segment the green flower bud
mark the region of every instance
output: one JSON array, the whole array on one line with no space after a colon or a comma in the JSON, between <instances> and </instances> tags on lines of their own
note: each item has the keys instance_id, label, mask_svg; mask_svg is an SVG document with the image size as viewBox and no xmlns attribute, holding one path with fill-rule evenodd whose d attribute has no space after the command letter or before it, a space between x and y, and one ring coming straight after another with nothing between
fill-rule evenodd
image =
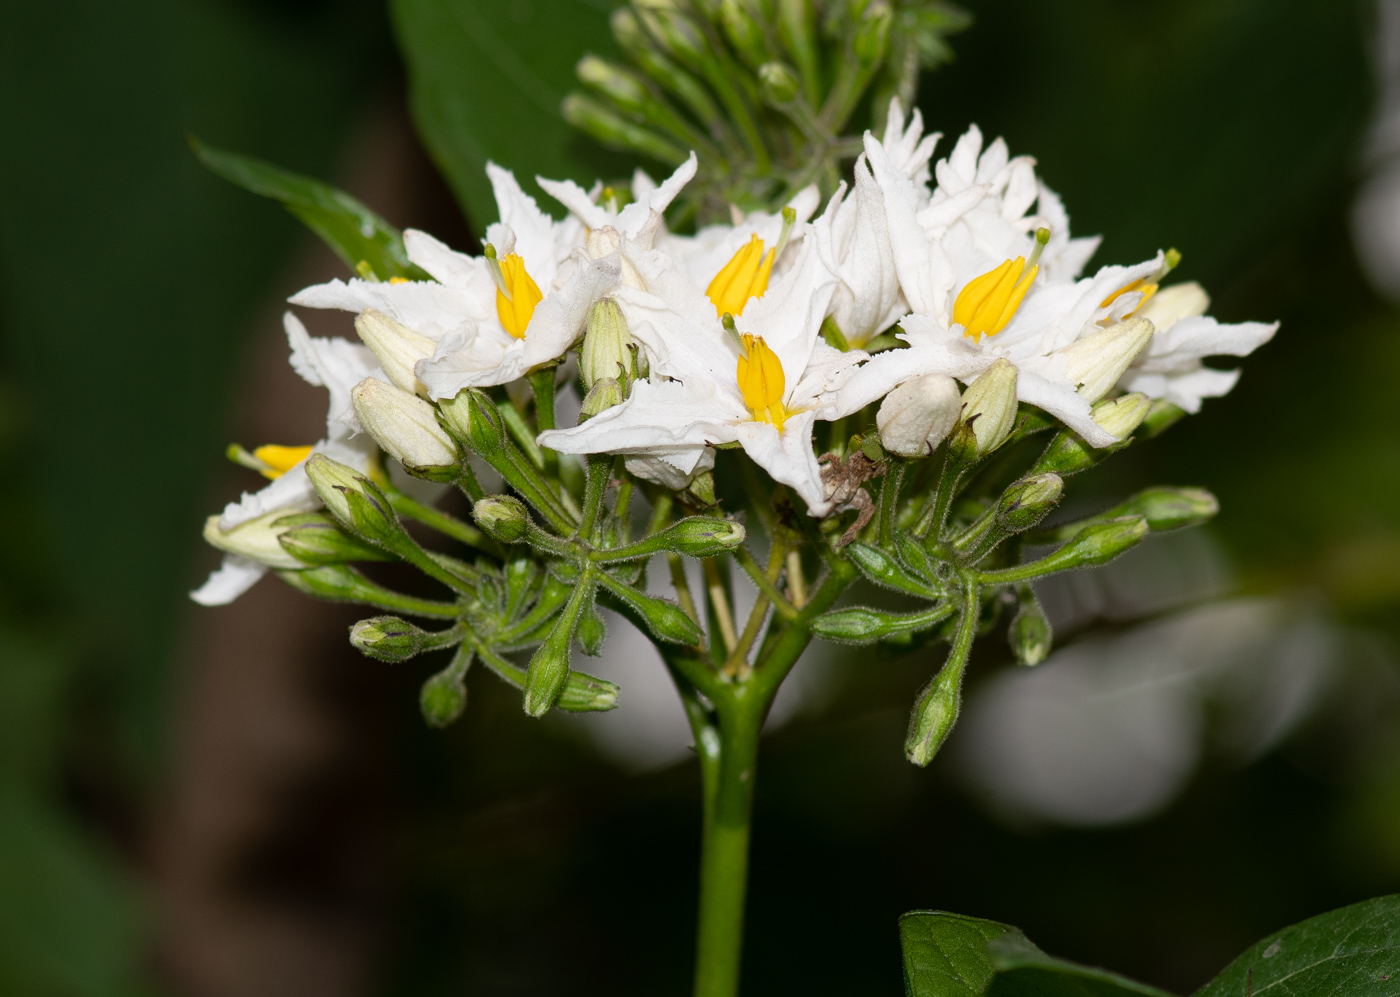
<instances>
[{"instance_id":1,"label":"green flower bud","mask_svg":"<svg viewBox=\"0 0 1400 997\"><path fill-rule=\"evenodd\" d=\"M1067 566L1078 567L1096 566L1106 563L1141 541L1150 530L1147 522L1142 516L1128 516L1089 526L1058 551L1051 555L1068 562Z\"/></svg>"},{"instance_id":2,"label":"green flower bud","mask_svg":"<svg viewBox=\"0 0 1400 997\"><path fill-rule=\"evenodd\" d=\"M999 358L990 366L962 393L961 422L969 431L958 439L959 456L965 460L980 459L997 448L1006 440L1015 424L1017 409L1017 368L1004 358Z\"/></svg>"},{"instance_id":3,"label":"green flower bud","mask_svg":"<svg viewBox=\"0 0 1400 997\"><path fill-rule=\"evenodd\" d=\"M454 481L459 475L458 448L451 438L440 426L433 405L409 392L371 377L363 380L353 388L351 394L354 411L361 424L388 454L401 462L405 468L416 476L438 481Z\"/></svg>"},{"instance_id":4,"label":"green flower bud","mask_svg":"<svg viewBox=\"0 0 1400 997\"><path fill-rule=\"evenodd\" d=\"M561 114L566 121L592 136L604 145L646 155L673 166L678 165L686 160L688 154L670 141L627 119L611 109L578 93L569 93L561 103Z\"/></svg>"},{"instance_id":5,"label":"green flower bud","mask_svg":"<svg viewBox=\"0 0 1400 997\"><path fill-rule=\"evenodd\" d=\"M580 424L604 411L621 404L625 397L622 386L615 378L608 377L598 380L584 398L580 412Z\"/></svg>"},{"instance_id":6,"label":"green flower bud","mask_svg":"<svg viewBox=\"0 0 1400 997\"><path fill-rule=\"evenodd\" d=\"M921 767L927 766L950 734L960 713L962 680L964 672L962 665L955 667L947 663L922 691L912 712L905 746L906 756L910 762Z\"/></svg>"},{"instance_id":7,"label":"green flower bud","mask_svg":"<svg viewBox=\"0 0 1400 997\"><path fill-rule=\"evenodd\" d=\"M609 297L596 303L590 313L579 356L579 367L585 389L590 390L601 379L626 379L632 360L631 345L632 339L625 317L616 302Z\"/></svg>"},{"instance_id":8,"label":"green flower bud","mask_svg":"<svg viewBox=\"0 0 1400 997\"><path fill-rule=\"evenodd\" d=\"M474 504L472 512L474 520L483 531L496 540L508 543L520 542L526 535L529 525L529 514L522 502L510 496L496 495L485 497Z\"/></svg>"},{"instance_id":9,"label":"green flower bud","mask_svg":"<svg viewBox=\"0 0 1400 997\"><path fill-rule=\"evenodd\" d=\"M1029 585L1024 585L1019 593L1019 609L1009 628L1008 639L1017 661L1023 666L1035 666L1048 656L1053 644L1052 628L1041 606Z\"/></svg>"},{"instance_id":10,"label":"green flower bud","mask_svg":"<svg viewBox=\"0 0 1400 997\"><path fill-rule=\"evenodd\" d=\"M549 635L535 652L528 665L523 706L525 713L532 717L541 717L557 703L564 689L569 672L570 635L562 617Z\"/></svg>"},{"instance_id":11,"label":"green flower bud","mask_svg":"<svg viewBox=\"0 0 1400 997\"><path fill-rule=\"evenodd\" d=\"M577 63L576 74L579 80L604 94L625 110L639 113L650 105L650 95L642 81L633 73L591 54L587 54Z\"/></svg>"},{"instance_id":12,"label":"green flower bud","mask_svg":"<svg viewBox=\"0 0 1400 997\"><path fill-rule=\"evenodd\" d=\"M914 378L897 387L884 398L877 413L877 423L880 441L886 450L908 458L930 455L949 433L958 420L962 403L956 382L947 375L932 373Z\"/></svg>"},{"instance_id":13,"label":"green flower bud","mask_svg":"<svg viewBox=\"0 0 1400 997\"><path fill-rule=\"evenodd\" d=\"M812 624L812 632L825 639L852 644L867 644L882 640L905 636L930 628L950 616L953 609L948 604L941 604L920 612L903 614L885 612L865 607L857 607L829 612L817 617Z\"/></svg>"},{"instance_id":14,"label":"green flower bud","mask_svg":"<svg viewBox=\"0 0 1400 997\"><path fill-rule=\"evenodd\" d=\"M682 645L697 646L701 644L703 635L698 625L674 602L645 594L603 572L598 580L617 598L641 617L642 621L654 636L663 641Z\"/></svg>"},{"instance_id":15,"label":"green flower bud","mask_svg":"<svg viewBox=\"0 0 1400 997\"><path fill-rule=\"evenodd\" d=\"M889 32L893 17L889 4L881 0L877 0L866 8L856 33L853 47L857 58L864 66L873 66L883 58L888 48Z\"/></svg>"},{"instance_id":16,"label":"green flower bud","mask_svg":"<svg viewBox=\"0 0 1400 997\"><path fill-rule=\"evenodd\" d=\"M1218 501L1211 493L1203 489L1191 487L1169 487L1163 486L1146 489L1112 511L1117 516L1139 515L1145 518L1152 532L1162 532L1197 525L1213 518L1219 511Z\"/></svg>"},{"instance_id":17,"label":"green flower bud","mask_svg":"<svg viewBox=\"0 0 1400 997\"><path fill-rule=\"evenodd\" d=\"M273 524L285 528L278 540L284 550L300 561L310 565L326 565L357 561L381 561L391 559L383 551L342 530L331 517L322 513L307 513L282 517Z\"/></svg>"},{"instance_id":18,"label":"green flower bud","mask_svg":"<svg viewBox=\"0 0 1400 997\"><path fill-rule=\"evenodd\" d=\"M758 66L761 80L763 72L761 65L767 57L767 52L763 28L755 17L747 0L720 0L719 16L726 37L750 67Z\"/></svg>"},{"instance_id":19,"label":"green flower bud","mask_svg":"<svg viewBox=\"0 0 1400 997\"><path fill-rule=\"evenodd\" d=\"M932 585L910 573L887 551L860 541L854 541L846 547L846 554L866 578L879 585L909 594L932 599L940 598L945 594L938 586Z\"/></svg>"},{"instance_id":20,"label":"green flower bud","mask_svg":"<svg viewBox=\"0 0 1400 997\"><path fill-rule=\"evenodd\" d=\"M1107 432L1120 439L1124 439L1134 432L1147 414L1151 404L1147 396L1141 393L1130 393L1113 400L1099 402L1093 407L1092 417L1095 423Z\"/></svg>"},{"instance_id":21,"label":"green flower bud","mask_svg":"<svg viewBox=\"0 0 1400 997\"><path fill-rule=\"evenodd\" d=\"M287 516L287 509L273 511L227 530L219 528L220 515L207 517L203 534L206 541L218 549L250 559L276 569L301 569L307 564L282 546L279 541L286 528L276 525Z\"/></svg>"},{"instance_id":22,"label":"green flower bud","mask_svg":"<svg viewBox=\"0 0 1400 997\"><path fill-rule=\"evenodd\" d=\"M1156 399L1152 403L1142 423L1141 428L1145 437L1151 439L1168 429L1187 414L1185 410L1174 404L1163 399Z\"/></svg>"},{"instance_id":23,"label":"green flower bud","mask_svg":"<svg viewBox=\"0 0 1400 997\"><path fill-rule=\"evenodd\" d=\"M499 413L488 395L476 388L465 388L452 399L437 402L443 423L450 433L468 444L470 448L489 460L503 456L507 447L506 431Z\"/></svg>"},{"instance_id":24,"label":"green flower bud","mask_svg":"<svg viewBox=\"0 0 1400 997\"><path fill-rule=\"evenodd\" d=\"M417 378L415 368L418 362L432 357L436 346L434 341L414 332L387 315L374 309L369 309L359 314L355 321L356 332L375 356L386 375L394 385L407 392L426 396L426 391Z\"/></svg>"},{"instance_id":25,"label":"green flower bud","mask_svg":"<svg viewBox=\"0 0 1400 997\"><path fill-rule=\"evenodd\" d=\"M800 92L801 84L795 71L785 64L777 61L771 61L760 65L758 73L764 99L772 104L783 105L795 99Z\"/></svg>"},{"instance_id":26,"label":"green flower bud","mask_svg":"<svg viewBox=\"0 0 1400 997\"><path fill-rule=\"evenodd\" d=\"M606 639L606 623L598 612L595 606L584 612L580 618L578 627L575 636L584 654L595 657L600 655Z\"/></svg>"},{"instance_id":27,"label":"green flower bud","mask_svg":"<svg viewBox=\"0 0 1400 997\"><path fill-rule=\"evenodd\" d=\"M457 720L465 710L467 702L467 691L462 673L450 666L425 681L420 694L420 708L425 721L432 727L445 728Z\"/></svg>"},{"instance_id":28,"label":"green flower bud","mask_svg":"<svg viewBox=\"0 0 1400 997\"><path fill-rule=\"evenodd\" d=\"M347 493L360 492L366 487L372 487L367 478L359 472L320 453L311 456L304 465L305 472L327 510L342 524L354 530L354 521Z\"/></svg>"},{"instance_id":29,"label":"green flower bud","mask_svg":"<svg viewBox=\"0 0 1400 997\"><path fill-rule=\"evenodd\" d=\"M410 659L424 650L424 632L416 626L394 616L382 616L359 621L350 628L350 642L365 655L388 663L399 663Z\"/></svg>"},{"instance_id":30,"label":"green flower bud","mask_svg":"<svg viewBox=\"0 0 1400 997\"><path fill-rule=\"evenodd\" d=\"M999 502L996 517L997 525L1006 532L1019 532L1029 529L1039 523L1060 500L1064 487L1063 479L1055 473L1042 473L1022 479L1014 483L1004 491Z\"/></svg>"},{"instance_id":31,"label":"green flower bud","mask_svg":"<svg viewBox=\"0 0 1400 997\"><path fill-rule=\"evenodd\" d=\"M620 690L616 684L575 671L570 671L557 705L562 710L573 712L607 711L616 707Z\"/></svg>"}]
</instances>

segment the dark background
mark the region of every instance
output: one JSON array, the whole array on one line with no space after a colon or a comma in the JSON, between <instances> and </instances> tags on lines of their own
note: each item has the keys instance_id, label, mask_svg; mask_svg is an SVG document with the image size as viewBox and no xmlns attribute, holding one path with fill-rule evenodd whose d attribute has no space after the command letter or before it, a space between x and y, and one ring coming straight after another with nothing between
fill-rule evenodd
<instances>
[{"instance_id":1,"label":"dark background","mask_svg":"<svg viewBox=\"0 0 1400 997\"><path fill-rule=\"evenodd\" d=\"M314 604L267 581L233 607L203 611L183 596L217 560L199 541L201 518L250 482L220 460L225 443L314 439L323 400L288 373L276 323L282 297L340 268L287 214L202 172L184 148L185 132L344 185L399 226L418 225L462 247L492 219L475 173L488 155L526 175L623 170L548 117L582 46L605 48L604 9L573 0L402 0L389 11L359 0L148 0L5 5L0 42L0 461L0 990L12 994L686 993L689 979L698 788L690 765L628 777L595 755L573 728L527 721L505 689L475 681L468 715L448 732L427 731L415 710L422 671L361 660L343 642L353 612ZM1209 485L1224 508L1211 530L1233 560L1240 593L1309 593L1384 672L1392 673L1400 587L1400 426L1396 413L1400 318L1361 278L1347 226L1373 101L1374 10L1362 3L1248 0L1048 3L985 0L951 65L926 78L919 99L930 126L954 136L972 121L1038 158L1041 175L1064 196L1078 234L1106 233L1097 262L1136 260L1169 243L1185 252L1181 275L1207 284L1222 320L1282 320L1231 396L1083 481L1090 494L1113 494L1158 481ZM1390 709L1327 708L1270 755L1242 769L1211 757L1165 813L1117 830L1011 829L984 815L938 764L918 772L900 758L907 705L929 663L896 659L843 668L828 706L768 739L761 769L746 974L748 992L899 993L896 916L934 906L1014 922L1046 949L1188 993L1259 936L1305 916L1400 887L1400 756ZM463 45L448 79L415 75L414 109L435 139L431 157L414 137L395 31L410 51ZM1006 654L990 647L978 665L988 675ZM472 207L464 222L449 189Z\"/></svg>"}]
</instances>

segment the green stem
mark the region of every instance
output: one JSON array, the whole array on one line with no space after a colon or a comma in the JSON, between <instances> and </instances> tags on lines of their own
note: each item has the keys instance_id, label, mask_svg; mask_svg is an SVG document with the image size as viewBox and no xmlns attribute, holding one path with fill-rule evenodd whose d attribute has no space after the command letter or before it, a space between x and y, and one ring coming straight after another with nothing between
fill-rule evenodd
<instances>
[{"instance_id":1,"label":"green stem","mask_svg":"<svg viewBox=\"0 0 1400 997\"><path fill-rule=\"evenodd\" d=\"M530 372L528 379L534 393L537 429L540 433L555 428L555 384L556 364L550 364ZM558 455L556 451L541 447L541 451L544 461L543 469L546 475L552 478L558 476Z\"/></svg>"},{"instance_id":2,"label":"green stem","mask_svg":"<svg viewBox=\"0 0 1400 997\"><path fill-rule=\"evenodd\" d=\"M898 501L901 488L907 468L907 463L899 458L892 457L887 460L887 468L881 488L878 522L879 540L880 545L888 547L892 543L899 505Z\"/></svg>"},{"instance_id":3,"label":"green stem","mask_svg":"<svg viewBox=\"0 0 1400 997\"><path fill-rule=\"evenodd\" d=\"M395 489L385 489L392 508L401 515L414 520L439 532L485 552L501 557L502 553L499 545L473 526L449 514L426 505Z\"/></svg>"}]
</instances>

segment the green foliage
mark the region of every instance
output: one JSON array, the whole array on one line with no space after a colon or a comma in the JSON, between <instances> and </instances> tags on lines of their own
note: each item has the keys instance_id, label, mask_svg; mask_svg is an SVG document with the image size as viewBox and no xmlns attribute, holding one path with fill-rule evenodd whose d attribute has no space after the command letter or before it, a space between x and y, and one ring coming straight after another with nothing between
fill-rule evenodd
<instances>
[{"instance_id":1,"label":"green foliage","mask_svg":"<svg viewBox=\"0 0 1400 997\"><path fill-rule=\"evenodd\" d=\"M203 164L216 174L256 194L279 201L321 238L350 268L365 277L386 280L394 277L417 280L427 279L427 274L409 262L400 232L356 199L330 185L275 166L259 159L220 150L206 145L190 134L188 141L191 149Z\"/></svg>"},{"instance_id":2,"label":"green foliage","mask_svg":"<svg viewBox=\"0 0 1400 997\"><path fill-rule=\"evenodd\" d=\"M907 997L1170 997L1163 991L1104 970L1049 956L1029 941L1019 929L997 922L934 911L915 911L900 917L900 930ZM1290 997L1379 997L1395 993L1394 981L1400 978L1400 895L1366 901L1306 920L1258 942L1200 990L1193 997L1237 997L1268 992Z\"/></svg>"}]
</instances>

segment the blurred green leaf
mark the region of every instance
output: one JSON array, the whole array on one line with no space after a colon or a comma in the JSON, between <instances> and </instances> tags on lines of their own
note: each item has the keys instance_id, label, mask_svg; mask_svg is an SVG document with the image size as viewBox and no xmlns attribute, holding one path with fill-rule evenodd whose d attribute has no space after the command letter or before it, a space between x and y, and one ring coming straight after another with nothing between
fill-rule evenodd
<instances>
[{"instance_id":1,"label":"blurred green leaf","mask_svg":"<svg viewBox=\"0 0 1400 997\"><path fill-rule=\"evenodd\" d=\"M1164 992L1117 975L1048 956L1026 938L1019 929L996 922L940 912L912 912L899 919L908 997L1067 997L1168 997Z\"/></svg>"},{"instance_id":2,"label":"blurred green leaf","mask_svg":"<svg viewBox=\"0 0 1400 997\"><path fill-rule=\"evenodd\" d=\"M280 201L287 209L321 237L352 270L359 270L365 262L378 278L429 279L427 274L409 262L400 232L355 198L332 186L254 158L212 148L190 135L188 141L191 149L203 164L216 174L254 193Z\"/></svg>"},{"instance_id":3,"label":"blurred green leaf","mask_svg":"<svg viewBox=\"0 0 1400 997\"><path fill-rule=\"evenodd\" d=\"M1269 992L1271 997L1309 997L1326 994L1341 997L1390 997L1400 988L1400 894L1360 902L1295 924L1256 943L1193 997L1232 997L1248 993L1259 995Z\"/></svg>"},{"instance_id":4,"label":"blurred green leaf","mask_svg":"<svg viewBox=\"0 0 1400 997\"><path fill-rule=\"evenodd\" d=\"M609 0L515 0L490 4L474 0L395 0L391 7L399 42L409 69L412 109L421 136L462 205L479 228L496 218L495 203L483 169L488 159L513 170L528 190L535 175L588 182L600 176L623 176L628 159L602 152L565 122L560 109L564 96L574 87L574 66L585 53L611 56L618 53L608 27Z\"/></svg>"}]
</instances>

